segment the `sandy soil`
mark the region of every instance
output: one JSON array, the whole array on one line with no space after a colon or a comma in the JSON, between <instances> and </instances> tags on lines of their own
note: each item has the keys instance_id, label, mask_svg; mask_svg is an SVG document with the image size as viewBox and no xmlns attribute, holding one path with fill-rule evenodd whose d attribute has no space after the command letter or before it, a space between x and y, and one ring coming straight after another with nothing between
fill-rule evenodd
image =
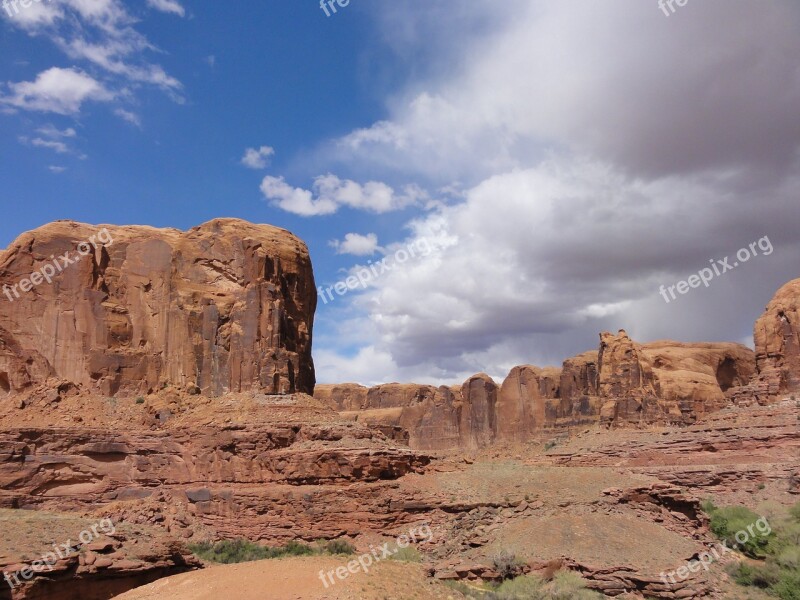
<instances>
[{"instance_id":1,"label":"sandy soil","mask_svg":"<svg viewBox=\"0 0 800 600\"><path fill-rule=\"evenodd\" d=\"M350 575L344 581L334 578L336 583L326 589L320 578L320 570L328 571L347 564L347 560L330 557L294 557L231 565L217 565L204 570L167 578L118 596L116 600L249 600L404 600L458 600L464 597L444 585L427 578L424 567L418 564L388 560L378 563L369 573L359 572Z\"/></svg>"}]
</instances>

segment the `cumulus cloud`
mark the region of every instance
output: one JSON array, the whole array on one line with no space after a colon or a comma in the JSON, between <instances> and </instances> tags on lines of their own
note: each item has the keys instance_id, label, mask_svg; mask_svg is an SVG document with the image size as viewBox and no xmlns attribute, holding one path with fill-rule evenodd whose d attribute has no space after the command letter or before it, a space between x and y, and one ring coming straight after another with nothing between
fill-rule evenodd
<instances>
[{"instance_id":1,"label":"cumulus cloud","mask_svg":"<svg viewBox=\"0 0 800 600\"><path fill-rule=\"evenodd\" d=\"M183 86L177 79L166 73L163 67L147 60L146 54L159 51L146 37L135 29L137 21L119 0L52 0L48 2L35 2L17 14L2 13L11 26L19 28L36 38L49 40L69 58L74 61L85 61L104 70L120 87L126 82L142 83L156 86L164 90L174 101L182 102L179 92ZM174 0L150 0L159 9L177 13L182 7ZM108 82L103 82L104 88L116 87Z\"/></svg>"},{"instance_id":2,"label":"cumulus cloud","mask_svg":"<svg viewBox=\"0 0 800 600\"><path fill-rule=\"evenodd\" d=\"M140 127L141 123L139 116L132 112L124 109L119 108L114 110L114 114L130 124Z\"/></svg>"},{"instance_id":3,"label":"cumulus cloud","mask_svg":"<svg viewBox=\"0 0 800 600\"><path fill-rule=\"evenodd\" d=\"M395 51L415 61L435 44L438 56L450 69L431 68L391 99L388 118L341 137L321 150L323 155L362 177L393 172L438 188L459 180L457 198L411 221L411 240L440 237L442 252L386 274L366 290L343 299L349 318L327 317L325 311L345 310L345 306L325 307L321 321L339 334L324 338L327 352L351 359L353 367L328 355L320 381L364 378L366 355L380 356L384 378L454 383L470 372L484 371L501 378L515 363L559 364L565 357L597 346L597 331L625 328L637 339L743 340L776 288L797 275L794 259L799 248L800 190L800 85L795 60L800 53L800 6L788 0L756 5L742 0L711 0L686 6L680 20L666 18L656 6L631 0L610 0L601 4L512 0L514 19L499 19L491 6L460 8L442 0L413 1L376 18L392 24L385 32ZM668 305L657 295L660 284L671 284L766 235L775 243L775 254L743 266L712 284ZM365 331L357 349L332 350L351 331ZM449 33L451 23L480 24L489 19L466 38ZM451 11L449 20L423 19L434 11Z\"/></svg>"},{"instance_id":4,"label":"cumulus cloud","mask_svg":"<svg viewBox=\"0 0 800 600\"><path fill-rule=\"evenodd\" d=\"M315 216L333 214L342 206L379 214L402 209L427 199L427 193L417 185L406 185L399 194L385 183L372 181L362 185L352 180L343 180L330 173L319 177L314 180L312 191L301 188L295 188L286 183L283 177L266 176L262 182L261 190L267 200L285 211L304 216Z\"/></svg>"},{"instance_id":5,"label":"cumulus cloud","mask_svg":"<svg viewBox=\"0 0 800 600\"><path fill-rule=\"evenodd\" d=\"M392 37L419 26L418 12L448 9L452 18L425 24L451 69L434 80L411 82L406 100L392 99L391 117L343 137L329 147L329 160L351 162L369 168L412 170L427 177L466 178L473 182L510 168L527 166L555 148L596 155L650 177L751 162L788 164L800 132L796 57L800 52L800 8L790 0L779 0L766 7L743 0L710 0L688 8L678 24L648 3L621 0L592 4L575 2L550 3L537 0L514 1L513 20L503 21L467 46L449 37L447 28L466 17L495 19L493 6L462 8L436 0L426 9L414 1L409 10L395 11L384 33ZM451 42L442 49L440 37ZM425 37L415 43L427 45Z\"/></svg>"},{"instance_id":6,"label":"cumulus cloud","mask_svg":"<svg viewBox=\"0 0 800 600\"><path fill-rule=\"evenodd\" d=\"M52 165L47 168L53 173L56 174L60 174L66 171L66 167L60 166L52 166Z\"/></svg>"},{"instance_id":7,"label":"cumulus cloud","mask_svg":"<svg viewBox=\"0 0 800 600\"><path fill-rule=\"evenodd\" d=\"M344 240L332 240L329 245L335 249L337 254L348 254L356 256L367 256L375 254L379 249L377 234L371 233L364 235L353 233L346 233Z\"/></svg>"},{"instance_id":8,"label":"cumulus cloud","mask_svg":"<svg viewBox=\"0 0 800 600\"><path fill-rule=\"evenodd\" d=\"M185 17L185 8L176 0L147 0L148 6L160 11L177 15L181 17Z\"/></svg>"},{"instance_id":9,"label":"cumulus cloud","mask_svg":"<svg viewBox=\"0 0 800 600\"><path fill-rule=\"evenodd\" d=\"M269 164L269 160L275 153L274 147L266 146L262 146L258 148L247 148L240 162L246 167L257 170L264 170Z\"/></svg>"},{"instance_id":10,"label":"cumulus cloud","mask_svg":"<svg viewBox=\"0 0 800 600\"><path fill-rule=\"evenodd\" d=\"M78 70L53 67L39 74L33 82L8 83L9 93L0 99L5 104L17 108L32 111L51 112L64 115L78 114L83 103L87 101L107 102L113 100L114 94L109 91L99 82L90 76Z\"/></svg>"}]
</instances>

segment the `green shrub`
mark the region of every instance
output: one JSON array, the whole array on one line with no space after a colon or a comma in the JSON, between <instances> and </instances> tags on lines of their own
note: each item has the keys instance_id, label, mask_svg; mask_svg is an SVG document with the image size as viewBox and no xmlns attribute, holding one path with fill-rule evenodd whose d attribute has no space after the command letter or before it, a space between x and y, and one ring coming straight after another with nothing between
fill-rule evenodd
<instances>
[{"instance_id":1,"label":"green shrub","mask_svg":"<svg viewBox=\"0 0 800 600\"><path fill-rule=\"evenodd\" d=\"M244 539L236 539L232 540L226 540L215 543L204 542L190 545L190 550L197 556L206 561L224 564L231 564L283 557L284 556L303 556L312 555L317 553L312 547L295 541L290 542L284 547L273 548L259 545Z\"/></svg>"},{"instance_id":2,"label":"green shrub","mask_svg":"<svg viewBox=\"0 0 800 600\"><path fill-rule=\"evenodd\" d=\"M524 600L541 598L541 591L543 583L540 578L532 576L523 576L507 580L503 582L492 592L487 595L487 600Z\"/></svg>"},{"instance_id":3,"label":"green shrub","mask_svg":"<svg viewBox=\"0 0 800 600\"><path fill-rule=\"evenodd\" d=\"M584 580L577 574L567 571L561 571L549 582L544 582L541 578L531 575L518 577L504 581L492 591L485 594L482 600L600 600L604 597L596 592L586 589ZM481 597L472 595L476 598Z\"/></svg>"},{"instance_id":4,"label":"green shrub","mask_svg":"<svg viewBox=\"0 0 800 600\"><path fill-rule=\"evenodd\" d=\"M714 503L711 499L707 499L701 502L701 507L704 512L710 516L717 510L717 508Z\"/></svg>"},{"instance_id":5,"label":"green shrub","mask_svg":"<svg viewBox=\"0 0 800 600\"><path fill-rule=\"evenodd\" d=\"M746 555L755 558L762 558L766 556L765 549L769 543L772 534L762 534L753 526L761 517L746 507L740 506L719 507L711 513L711 521L710 526L713 533L719 538L727 543L728 547L737 548ZM747 539L743 544L739 544L735 537L738 532L745 532ZM753 533L748 533L748 526Z\"/></svg>"},{"instance_id":6,"label":"green shrub","mask_svg":"<svg viewBox=\"0 0 800 600\"><path fill-rule=\"evenodd\" d=\"M137 397L135 401L135 403L140 405L145 403L145 399L142 397Z\"/></svg>"},{"instance_id":7,"label":"green shrub","mask_svg":"<svg viewBox=\"0 0 800 600\"><path fill-rule=\"evenodd\" d=\"M800 600L800 573L796 572L786 572L782 574L779 581L772 587L772 591L782 600Z\"/></svg>"},{"instance_id":8,"label":"green shrub","mask_svg":"<svg viewBox=\"0 0 800 600\"><path fill-rule=\"evenodd\" d=\"M354 546L345 540L332 540L325 545L325 551L330 554L337 555L354 555L356 550Z\"/></svg>"},{"instance_id":9,"label":"green shrub","mask_svg":"<svg viewBox=\"0 0 800 600\"><path fill-rule=\"evenodd\" d=\"M287 545L276 550L283 550L283 554L293 556L306 556L313 555L317 553L311 546L295 541L290 541Z\"/></svg>"},{"instance_id":10,"label":"green shrub","mask_svg":"<svg viewBox=\"0 0 800 600\"><path fill-rule=\"evenodd\" d=\"M773 530L766 545L760 548L766 559L758 563L750 561L732 567L732 573L736 582L741 585L760 588L781 600L800 600L800 502L782 514L770 515L770 525ZM745 514L738 506L739 511L729 511L730 520L725 523L717 522L717 530L722 531L727 528L735 527L734 523Z\"/></svg>"},{"instance_id":11,"label":"green shrub","mask_svg":"<svg viewBox=\"0 0 800 600\"><path fill-rule=\"evenodd\" d=\"M393 560L404 562L413 562L418 563L423 561L423 557L420 551L413 547L408 547L404 548L398 548L396 552L390 558Z\"/></svg>"}]
</instances>

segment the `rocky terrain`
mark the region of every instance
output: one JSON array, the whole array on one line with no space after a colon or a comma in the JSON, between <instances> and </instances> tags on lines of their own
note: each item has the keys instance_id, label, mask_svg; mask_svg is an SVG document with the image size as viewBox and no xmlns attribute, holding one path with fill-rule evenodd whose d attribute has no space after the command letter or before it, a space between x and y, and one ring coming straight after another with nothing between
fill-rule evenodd
<instances>
[{"instance_id":1,"label":"rocky terrain","mask_svg":"<svg viewBox=\"0 0 800 600\"><path fill-rule=\"evenodd\" d=\"M114 535L13 591L13 600L40 598L101 600L169 574L202 566L187 554L186 542L242 538L269 545L345 538L363 553L425 523L433 533L432 541L419 547L421 565L389 561L334 591L325 591L316 572L338 564L333 557L298 558L189 573L131 592L129 598L216 597L236 589L240 599L271 585L275 598L464 597L443 582L498 581L497 555L513 553L517 574L574 570L607 596L666 598L720 597L727 584L722 564L677 583L660 578L714 543L699 503L707 496L730 502L791 504L800 494L800 409L792 396L800 386L799 279L781 289L755 326L755 353L740 344L659 342L638 344L624 332L601 334L598 349L566 360L560 369L516 366L500 385L482 373L453 388L393 383L369 388L352 384L315 386L311 347L316 294L308 251L295 236L272 227L221 218L186 232L139 227L107 227L108 239L52 280L0 305L0 514L14 534L0 552L0 567L14 569L88 519L109 518L119 527ZM0 257L0 286L10 286L44 266L52 255L72 251L103 228L60 221L19 237Z\"/></svg>"},{"instance_id":2,"label":"rocky terrain","mask_svg":"<svg viewBox=\"0 0 800 600\"><path fill-rule=\"evenodd\" d=\"M601 333L599 349L566 360L561 369L518 365L499 386L486 374L474 375L458 388L405 384L390 384L369 388L354 384L316 386L315 396L345 416L400 436L407 434L411 448L429 451L482 448L495 444L520 443L534 435L581 425L598 424L604 427L632 427L659 424L691 424L701 417L725 407L738 388L749 383L756 369L755 354L745 346L729 343L683 343L664 341L637 345L623 330L616 334Z\"/></svg>"},{"instance_id":3,"label":"rocky terrain","mask_svg":"<svg viewBox=\"0 0 800 600\"><path fill-rule=\"evenodd\" d=\"M72 600L87 598L111 597L124 591L172 575L201 567L200 562L181 544L160 529L113 522L103 517L80 516L39 511L0 510L0 522L3 534L0 540L0 569L14 586L13 593L9 585L0 586L0 598L62 598ZM26 568L37 571L32 577L25 577Z\"/></svg>"}]
</instances>

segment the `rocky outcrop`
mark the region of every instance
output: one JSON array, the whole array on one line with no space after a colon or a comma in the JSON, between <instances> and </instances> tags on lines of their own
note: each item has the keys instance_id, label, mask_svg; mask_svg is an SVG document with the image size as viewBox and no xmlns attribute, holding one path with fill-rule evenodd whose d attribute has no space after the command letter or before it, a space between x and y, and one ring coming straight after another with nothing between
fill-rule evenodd
<instances>
[{"instance_id":1,"label":"rocky outcrop","mask_svg":"<svg viewBox=\"0 0 800 600\"><path fill-rule=\"evenodd\" d=\"M0 257L0 394L16 393L53 378L108 396L146 394L169 385L213 395L252 390L274 393L313 392L314 382L311 343L316 291L308 249L299 239L283 229L231 219L217 219L188 231L135 227L92 226L63 220L21 235Z\"/></svg>"},{"instance_id":2,"label":"rocky outcrop","mask_svg":"<svg viewBox=\"0 0 800 600\"><path fill-rule=\"evenodd\" d=\"M5 580L0 579L0 600L28 600L54 598L69 600L104 600L164 577L199 568L201 564L189 551L186 546L157 528L133 526L104 517L82 517L57 513L5 510L0 509L3 537L0 541L0 568Z\"/></svg>"},{"instance_id":3,"label":"rocky outcrop","mask_svg":"<svg viewBox=\"0 0 800 600\"><path fill-rule=\"evenodd\" d=\"M149 396L141 403L120 400L107 408L108 400L74 394L46 404L46 399L29 399L22 408L0 401L0 508L80 511L101 508L108 515L127 522L159 525L180 536L223 537L275 541L337 537L348 522L348 531L366 527L374 517L367 509L362 516L348 515L359 494L372 498L377 512L384 503L379 486L424 469L429 457L387 440L380 432L344 419L306 395L239 394L216 398L189 396L178 398L169 389ZM66 415L87 415L72 427L58 426ZM31 425L10 426L30 419Z\"/></svg>"},{"instance_id":4,"label":"rocky outcrop","mask_svg":"<svg viewBox=\"0 0 800 600\"><path fill-rule=\"evenodd\" d=\"M754 392L763 403L780 395L800 391L800 279L796 279L783 286L769 303L764 314L756 321L754 332L758 377L754 382Z\"/></svg>"},{"instance_id":5,"label":"rocky outcrop","mask_svg":"<svg viewBox=\"0 0 800 600\"><path fill-rule=\"evenodd\" d=\"M609 427L675 423L688 424L727 405L730 392L747 383L755 371L754 353L742 345L729 343L683 343L668 341L637 344L622 330L615 334L601 333L599 349L566 360L561 369L526 365L513 368L500 387L486 373L473 376L461 386L453 388L406 384L390 384L369 388L353 384L317 386L316 397L349 417L386 431L395 428L406 429L411 447L422 450L477 449L496 444L515 444L529 441L538 435L556 432L581 425L598 424Z\"/></svg>"}]
</instances>

